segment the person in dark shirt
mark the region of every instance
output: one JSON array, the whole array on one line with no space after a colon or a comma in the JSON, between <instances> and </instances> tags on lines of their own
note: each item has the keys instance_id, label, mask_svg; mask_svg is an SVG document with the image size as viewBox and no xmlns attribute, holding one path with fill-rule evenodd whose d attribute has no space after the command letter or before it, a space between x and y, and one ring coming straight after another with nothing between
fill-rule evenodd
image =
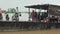
<instances>
[{"instance_id":1,"label":"person in dark shirt","mask_svg":"<svg viewBox=\"0 0 60 34\"><path fill-rule=\"evenodd\" d=\"M15 13L16 22L17 21L19 21L19 18L18 13Z\"/></svg>"},{"instance_id":2,"label":"person in dark shirt","mask_svg":"<svg viewBox=\"0 0 60 34\"><path fill-rule=\"evenodd\" d=\"M6 14L6 20L10 21L9 20L9 16L10 15Z\"/></svg>"}]
</instances>

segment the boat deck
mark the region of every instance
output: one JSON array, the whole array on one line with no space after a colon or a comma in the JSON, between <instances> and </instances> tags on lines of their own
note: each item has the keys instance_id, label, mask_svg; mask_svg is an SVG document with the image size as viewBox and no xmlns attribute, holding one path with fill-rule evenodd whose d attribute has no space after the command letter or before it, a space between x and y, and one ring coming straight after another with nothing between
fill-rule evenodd
<instances>
[{"instance_id":1,"label":"boat deck","mask_svg":"<svg viewBox=\"0 0 60 34\"><path fill-rule=\"evenodd\" d=\"M36 28L34 27L38 28L36 27L42 28L42 25L45 29L46 25L48 29L49 28L52 26L53 27L60 28L60 23L43 23L37 22L25 21L0 21L0 28L3 28L1 27L6 28L22 28L20 29L24 28L28 28L26 29L31 28Z\"/></svg>"}]
</instances>

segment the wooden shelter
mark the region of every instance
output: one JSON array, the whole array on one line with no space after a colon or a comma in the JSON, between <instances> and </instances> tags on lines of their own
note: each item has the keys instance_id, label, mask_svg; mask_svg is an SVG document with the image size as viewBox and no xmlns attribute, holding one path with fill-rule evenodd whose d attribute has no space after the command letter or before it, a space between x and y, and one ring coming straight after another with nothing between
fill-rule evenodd
<instances>
[{"instance_id":1,"label":"wooden shelter","mask_svg":"<svg viewBox=\"0 0 60 34\"><path fill-rule=\"evenodd\" d=\"M47 4L44 4L40 5L36 5L26 6L24 7L28 8L29 12L29 21L0 21L0 28L4 27L8 27L9 29L9 27L14 28L12 27L17 28L15 27L19 28L17 27L22 28L30 28L34 27L35 28L37 26L41 28L42 28L42 26L45 28L48 28L52 26L56 27L60 27L60 23L56 22L58 23L45 23L35 22L31 22L30 19L30 8L43 10L47 10L48 16L49 17L50 15L59 16L60 16L60 6L56 5ZM43 25L41 26L39 25ZM50 19L51 18L49 18L49 19ZM48 27L45 27L46 26Z\"/></svg>"},{"instance_id":2,"label":"wooden shelter","mask_svg":"<svg viewBox=\"0 0 60 34\"><path fill-rule=\"evenodd\" d=\"M58 17L59 15L60 17L60 6L56 5L48 4L43 4L41 5L36 5L26 6L24 7L29 8L28 11L29 9L29 15L30 15L30 8L37 9L43 10L47 10L48 16L50 20L50 15L53 15ZM30 18L29 19L30 21ZM30 17L30 16L29 16L29 17Z\"/></svg>"},{"instance_id":3,"label":"wooden shelter","mask_svg":"<svg viewBox=\"0 0 60 34\"><path fill-rule=\"evenodd\" d=\"M43 10L42 9L44 10L48 10L48 13L54 15L60 15L60 6L56 5L48 4L44 4L40 5L36 5L26 6L24 7L29 8L39 9Z\"/></svg>"}]
</instances>

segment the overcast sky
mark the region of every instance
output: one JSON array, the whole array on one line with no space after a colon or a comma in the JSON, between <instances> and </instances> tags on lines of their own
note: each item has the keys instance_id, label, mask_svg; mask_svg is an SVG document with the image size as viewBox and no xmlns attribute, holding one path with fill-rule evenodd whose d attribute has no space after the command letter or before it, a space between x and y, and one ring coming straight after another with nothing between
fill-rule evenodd
<instances>
[{"instance_id":1,"label":"overcast sky","mask_svg":"<svg viewBox=\"0 0 60 34\"><path fill-rule=\"evenodd\" d=\"M4 9L13 8L17 7L18 6L19 7L19 11L26 11L26 8L23 6L31 5L44 4L49 4L60 5L60 0L0 0L0 8Z\"/></svg>"}]
</instances>

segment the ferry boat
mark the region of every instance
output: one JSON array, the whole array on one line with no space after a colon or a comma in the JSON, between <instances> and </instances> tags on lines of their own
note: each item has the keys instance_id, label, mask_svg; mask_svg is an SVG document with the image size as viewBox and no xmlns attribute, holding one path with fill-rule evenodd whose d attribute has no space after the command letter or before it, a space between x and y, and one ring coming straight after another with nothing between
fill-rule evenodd
<instances>
[{"instance_id":1,"label":"ferry boat","mask_svg":"<svg viewBox=\"0 0 60 34\"><path fill-rule=\"evenodd\" d=\"M26 29L31 29L29 28L36 29L46 29L50 28L48 29L53 28L60 28L60 22L59 15L60 17L60 13L59 9L60 11L60 6L56 5L48 4L44 4L40 5L34 5L28 6L24 6L26 9L27 7L29 12L27 12L29 15L29 21L18 21L18 19L15 21L0 21L0 28L5 27L6 27L9 28L7 27L13 28ZM32 17L32 12L30 12L30 10L31 8L35 9L34 12L35 10L35 15L36 16ZM39 12L36 12L36 8L37 9L39 9ZM41 10L44 10L46 12L41 12ZM31 19L32 19L34 18L34 20L32 22ZM16 16L16 18L17 18L17 17Z\"/></svg>"}]
</instances>

